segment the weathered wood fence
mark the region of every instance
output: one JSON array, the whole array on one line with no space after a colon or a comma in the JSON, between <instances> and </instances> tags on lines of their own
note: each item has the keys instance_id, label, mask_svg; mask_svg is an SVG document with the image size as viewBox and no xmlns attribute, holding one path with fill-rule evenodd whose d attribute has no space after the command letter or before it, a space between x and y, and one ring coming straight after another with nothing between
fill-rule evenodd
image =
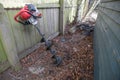
<instances>
[{"instance_id":1,"label":"weathered wood fence","mask_svg":"<svg viewBox=\"0 0 120 80\"><path fill-rule=\"evenodd\" d=\"M19 59L23 58L24 57L37 48L39 47L33 47L40 42L40 38L41 38L35 28L31 26L24 26L14 21L14 15L18 12L20 8L5 8L5 10L1 4L0 5L0 56L3 56L1 57L0 58L0 71L3 71L3 66L4 66L5 69L9 67L10 65L16 68L16 69L19 68L20 64L19 63ZM68 22L71 9L72 8L77 8L74 6L65 6L64 0L61 0L60 3L61 4L45 4L37 5L37 7L42 14L42 18L39 21L39 27L44 34L45 32L46 38L51 35L55 35L59 33L64 33L64 30L66 22ZM3 63L7 64L9 65L2 65L4 64Z\"/></svg>"}]
</instances>

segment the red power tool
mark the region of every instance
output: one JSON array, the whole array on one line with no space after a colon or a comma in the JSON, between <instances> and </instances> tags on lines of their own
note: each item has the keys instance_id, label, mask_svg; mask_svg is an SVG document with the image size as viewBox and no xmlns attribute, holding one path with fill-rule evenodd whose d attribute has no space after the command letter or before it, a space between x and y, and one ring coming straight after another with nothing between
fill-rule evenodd
<instances>
[{"instance_id":1,"label":"red power tool","mask_svg":"<svg viewBox=\"0 0 120 80\"><path fill-rule=\"evenodd\" d=\"M52 58L55 59L55 62L54 62L56 65L57 66L61 64L62 60L62 58L56 55L56 51L55 50L51 48L52 44L53 43L49 40L46 40L44 36L44 34L42 34L39 28L38 26L37 28L38 18L41 18L41 14L42 16L41 12L40 14L37 8L32 4L26 4L15 16L14 18L16 22L18 22L24 25L30 25L30 24L34 25L34 26L37 30L39 32L40 36L42 36L41 42L45 42L45 46L46 46L48 51L49 49L51 54L52 54Z\"/></svg>"},{"instance_id":2,"label":"red power tool","mask_svg":"<svg viewBox=\"0 0 120 80\"><path fill-rule=\"evenodd\" d=\"M27 4L15 15L14 19L16 19L14 20L25 25L31 24L36 25L37 23L37 18L41 18L41 16L42 14L38 12L37 8L33 5L31 4Z\"/></svg>"}]
</instances>

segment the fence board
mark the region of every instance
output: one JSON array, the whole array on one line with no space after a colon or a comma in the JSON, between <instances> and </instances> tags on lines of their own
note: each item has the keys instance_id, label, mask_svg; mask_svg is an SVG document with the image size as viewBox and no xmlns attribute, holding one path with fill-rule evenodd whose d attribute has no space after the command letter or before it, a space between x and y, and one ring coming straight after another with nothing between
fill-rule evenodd
<instances>
[{"instance_id":1,"label":"fence board","mask_svg":"<svg viewBox=\"0 0 120 80\"><path fill-rule=\"evenodd\" d=\"M37 9L41 8L39 9L43 8L41 9L53 8L59 8L60 6L60 4L40 4L36 6L39 8Z\"/></svg>"},{"instance_id":2,"label":"fence board","mask_svg":"<svg viewBox=\"0 0 120 80\"><path fill-rule=\"evenodd\" d=\"M42 18L39 19L39 25L38 25L40 30L41 30L42 33L45 32L44 20L43 15L44 15L43 12L44 9L39 9L39 10L42 14ZM40 41L40 37L41 38L38 32L37 31L37 35L38 41Z\"/></svg>"},{"instance_id":3,"label":"fence board","mask_svg":"<svg viewBox=\"0 0 120 80\"><path fill-rule=\"evenodd\" d=\"M22 27L21 26L23 25L17 24L16 23L14 20L13 21L15 13L17 13L17 11L14 11L10 10L6 13L9 13L6 15L8 15L10 22L12 26L11 27L12 33L14 37L16 44L16 45L18 52L24 49L24 43L22 33L21 34Z\"/></svg>"},{"instance_id":4,"label":"fence board","mask_svg":"<svg viewBox=\"0 0 120 80\"><path fill-rule=\"evenodd\" d=\"M46 9L46 13L47 23L47 30L49 34L48 34L49 36L52 32L52 23L53 25L52 20L54 18L51 18L51 10L50 9Z\"/></svg>"},{"instance_id":5,"label":"fence board","mask_svg":"<svg viewBox=\"0 0 120 80\"><path fill-rule=\"evenodd\" d=\"M57 22L55 21L54 20L54 16L55 18L54 13L54 9L51 9L50 13L51 25L51 34L55 32L54 22L55 23Z\"/></svg>"},{"instance_id":6,"label":"fence board","mask_svg":"<svg viewBox=\"0 0 120 80\"><path fill-rule=\"evenodd\" d=\"M54 22L55 20L54 24L55 28L55 32L59 32L59 28L57 28L57 26L60 27L59 22L59 9L54 9L54 15L53 13L54 17Z\"/></svg>"},{"instance_id":7,"label":"fence board","mask_svg":"<svg viewBox=\"0 0 120 80\"><path fill-rule=\"evenodd\" d=\"M23 35L25 40L24 39L25 43L25 47L26 45L25 49L28 49L31 45L32 44L31 41L30 35L31 37L30 33L31 35L31 28L33 27L29 26L21 26L25 28L24 29ZM33 38L34 38L34 37L33 36ZM22 51L23 51L23 50L22 49ZM21 52L21 51L20 50L20 52Z\"/></svg>"},{"instance_id":8,"label":"fence board","mask_svg":"<svg viewBox=\"0 0 120 80\"><path fill-rule=\"evenodd\" d=\"M119 6L120 8L120 1L115 1L113 2L101 3L100 6L111 9L115 11L116 9L116 11L120 11Z\"/></svg>"},{"instance_id":9,"label":"fence board","mask_svg":"<svg viewBox=\"0 0 120 80\"><path fill-rule=\"evenodd\" d=\"M1 63L7 60L7 57L4 49L3 46L1 39L1 36L0 39L0 63Z\"/></svg>"},{"instance_id":10,"label":"fence board","mask_svg":"<svg viewBox=\"0 0 120 80\"><path fill-rule=\"evenodd\" d=\"M103 10L103 7L98 9L101 10L105 15L106 13L106 16L110 17L113 21L119 24L120 24L120 13L116 11L104 8Z\"/></svg>"},{"instance_id":11,"label":"fence board","mask_svg":"<svg viewBox=\"0 0 120 80\"><path fill-rule=\"evenodd\" d=\"M13 36L14 36L15 41L17 49L17 52L20 53L24 50L29 48L34 45L38 42L39 42L41 37L40 37L38 33L35 29L34 27L30 26L24 26L14 21L14 16L18 11L19 10L14 10L10 9L12 10L6 10L8 16L12 26L11 27ZM52 12L55 10L53 9L58 10L60 9L55 8L51 9L53 8L50 9L39 9L39 11L41 11L43 15L41 19L39 21L39 27L44 34L45 32L46 37L47 37L55 32L56 32L55 29L55 28L58 29L59 25L56 23L59 23L58 16L59 12ZM57 15L55 17L57 17L55 22L54 15L53 14ZM57 24L54 24L55 23Z\"/></svg>"},{"instance_id":12,"label":"fence board","mask_svg":"<svg viewBox=\"0 0 120 80\"><path fill-rule=\"evenodd\" d=\"M12 31L10 27L11 26L9 21L8 17L7 17L2 5L0 3L0 12L1 10L0 19L0 26L1 24L0 29L1 40L3 45L8 59L11 65L12 66L16 68L16 69L19 68L19 60L17 54L16 55L17 51L15 45L15 41L13 36Z\"/></svg>"},{"instance_id":13,"label":"fence board","mask_svg":"<svg viewBox=\"0 0 120 80\"><path fill-rule=\"evenodd\" d=\"M44 28L45 32L44 30L45 37L48 37L48 26L47 22L48 24L47 14L48 14L46 9L44 9L43 12L43 16Z\"/></svg>"},{"instance_id":14,"label":"fence board","mask_svg":"<svg viewBox=\"0 0 120 80\"><path fill-rule=\"evenodd\" d=\"M117 27L120 26L120 24L118 22L120 22L119 17L118 15L120 15L120 13L117 14L117 15L114 14L114 15L112 15L111 17L109 17L109 13L108 14L106 14L103 12L104 15L104 14L106 19L105 19L109 24L108 25L110 26L111 31L113 32L113 34L115 34L116 38L120 40L120 35L117 34L119 33L120 30L120 27ZM115 22L116 20L117 19L117 22ZM113 14L114 12L110 14ZM113 26L110 26L110 25L113 25ZM111 17L113 17L112 19ZM107 11L107 10L106 10ZM117 17L116 16L117 16ZM118 19L117 18L118 18ZM114 20L115 20L115 21Z\"/></svg>"}]
</instances>

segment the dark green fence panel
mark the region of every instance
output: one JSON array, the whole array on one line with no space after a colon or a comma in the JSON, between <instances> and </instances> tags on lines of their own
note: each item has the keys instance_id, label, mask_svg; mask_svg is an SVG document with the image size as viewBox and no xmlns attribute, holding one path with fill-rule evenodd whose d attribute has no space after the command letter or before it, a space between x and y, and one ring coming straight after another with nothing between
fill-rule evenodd
<instances>
[{"instance_id":1,"label":"dark green fence panel","mask_svg":"<svg viewBox=\"0 0 120 80\"><path fill-rule=\"evenodd\" d=\"M119 34L120 30L120 1L117 0L113 1L106 0L102 0L101 4L98 7L98 11L99 13L98 18L96 24L94 35L94 49L95 57L94 62L95 66L94 71L94 80L120 80L120 32Z\"/></svg>"}]
</instances>

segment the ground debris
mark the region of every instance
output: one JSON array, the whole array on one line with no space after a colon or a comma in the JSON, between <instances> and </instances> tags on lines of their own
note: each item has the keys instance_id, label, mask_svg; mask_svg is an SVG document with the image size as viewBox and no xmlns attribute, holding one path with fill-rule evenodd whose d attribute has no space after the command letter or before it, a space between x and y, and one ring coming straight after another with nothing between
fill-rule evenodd
<instances>
[{"instance_id":1,"label":"ground debris","mask_svg":"<svg viewBox=\"0 0 120 80\"><path fill-rule=\"evenodd\" d=\"M16 72L11 69L5 72L9 73L16 78L18 78L17 80L21 80L19 79L20 77L21 79L22 80L93 80L93 63L94 65L93 58L94 60L93 52L92 35L88 36L85 36L81 34L81 30L77 30L74 34L68 34L69 26L65 27L67 28L64 36L61 35L56 38L53 39L53 43L54 45L53 47L57 50L57 54L62 57L63 61L63 63L58 67L56 67L53 63L52 59L51 58L51 53L50 55L49 51L44 51L46 50L44 45L41 45L40 48L35 51L26 57L21 60L21 63L23 67L21 71ZM17 79L13 79L15 80Z\"/></svg>"}]
</instances>

